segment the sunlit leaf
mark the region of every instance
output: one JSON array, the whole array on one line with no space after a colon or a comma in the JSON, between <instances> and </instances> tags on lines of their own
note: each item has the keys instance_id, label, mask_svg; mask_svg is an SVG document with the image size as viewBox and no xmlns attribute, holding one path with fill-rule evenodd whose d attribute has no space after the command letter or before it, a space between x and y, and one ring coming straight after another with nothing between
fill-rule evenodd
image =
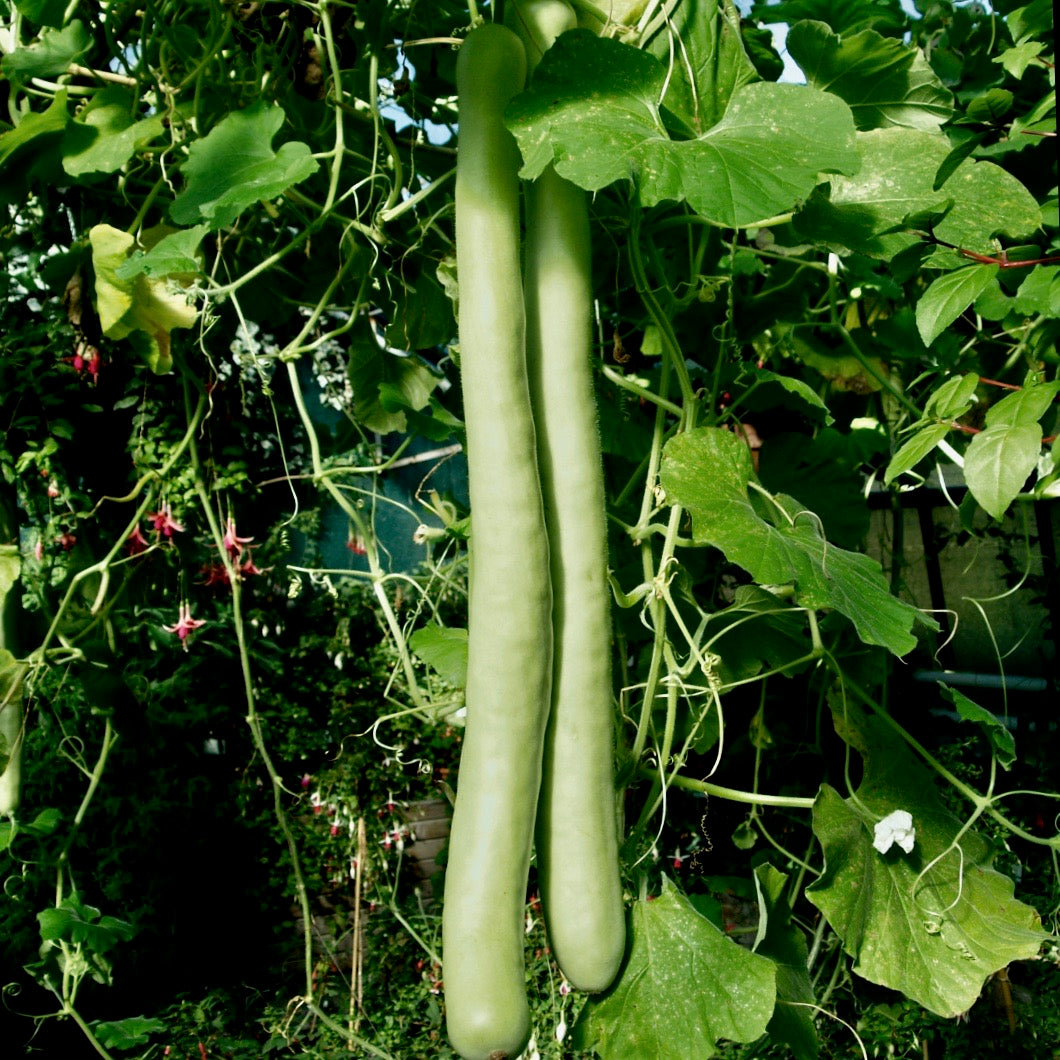
<instances>
[{"instance_id":1,"label":"sunlit leaf","mask_svg":"<svg viewBox=\"0 0 1060 1060\"><path fill-rule=\"evenodd\" d=\"M175 230L163 227L143 233L140 240L148 250L137 251L114 271L119 280L129 280L139 275L189 277L201 272L202 266L199 248L209 229L204 223L189 229Z\"/></svg>"},{"instance_id":2,"label":"sunlit leaf","mask_svg":"<svg viewBox=\"0 0 1060 1060\"><path fill-rule=\"evenodd\" d=\"M1010 393L989 407L985 415L985 422L988 427L1001 426L1034 426L1054 403L1060 390L1060 381L1055 380L1051 382L1027 385Z\"/></svg>"},{"instance_id":3,"label":"sunlit leaf","mask_svg":"<svg viewBox=\"0 0 1060 1060\"><path fill-rule=\"evenodd\" d=\"M574 1028L573 1043L577 1049L595 1049L601 1060L705 1060L716 1055L715 1043L723 1039L740 1042L753 1041L763 1033L773 1011L776 994L776 967L772 961L754 954L735 943L699 913L665 878L662 893L655 900L634 902L630 931L630 949L618 980L605 995L588 999Z\"/></svg>"},{"instance_id":4,"label":"sunlit leaf","mask_svg":"<svg viewBox=\"0 0 1060 1060\"><path fill-rule=\"evenodd\" d=\"M581 30L564 34L542 59L530 89L513 101L506 116L524 157L523 177L534 178L552 161L558 173L585 189L597 190L619 180L632 179L645 206L669 199L686 202L707 221L728 226L746 225L788 211L809 194L822 172L853 172L857 164L853 146L853 125L848 108L838 98L805 86L756 82L736 89L722 118L700 137L672 141L657 103L666 79L666 68L652 56L633 47Z\"/></svg>"},{"instance_id":5,"label":"sunlit leaf","mask_svg":"<svg viewBox=\"0 0 1060 1060\"><path fill-rule=\"evenodd\" d=\"M0 135L0 166L4 165L16 151L37 139L61 132L65 129L70 119L67 107L66 89L61 89L54 97L46 110L25 115L14 128Z\"/></svg>"},{"instance_id":6,"label":"sunlit leaf","mask_svg":"<svg viewBox=\"0 0 1060 1060\"><path fill-rule=\"evenodd\" d=\"M975 393L979 383L979 376L973 373L968 373L961 375L955 375L951 377L931 395L925 406L925 415L951 419L961 416L970 409L975 400Z\"/></svg>"},{"instance_id":7,"label":"sunlit leaf","mask_svg":"<svg viewBox=\"0 0 1060 1060\"><path fill-rule=\"evenodd\" d=\"M0 606L2 606L5 599L20 576L21 568L21 561L19 549L16 544L0 544Z\"/></svg>"},{"instance_id":8,"label":"sunlit leaf","mask_svg":"<svg viewBox=\"0 0 1060 1060\"><path fill-rule=\"evenodd\" d=\"M152 116L137 120L134 116L134 101L130 91L116 86L111 86L97 94L67 127L63 147L63 168L70 176L77 177L95 173L103 174L117 171L140 150L163 133L165 124L161 116Z\"/></svg>"},{"instance_id":9,"label":"sunlit leaf","mask_svg":"<svg viewBox=\"0 0 1060 1060\"><path fill-rule=\"evenodd\" d=\"M672 16L649 43L647 49L668 67L671 61L671 47L675 48L672 72L662 104L698 133L706 130L720 120L734 91L744 84L757 80L756 70L748 58L741 38L739 11L716 0L686 0L675 8ZM680 38L680 49L674 44Z\"/></svg>"},{"instance_id":10,"label":"sunlit leaf","mask_svg":"<svg viewBox=\"0 0 1060 1060\"><path fill-rule=\"evenodd\" d=\"M985 254L995 253L994 235L1017 237L1030 234L1040 226L1041 216L1036 199L1015 177L990 162L963 161L939 192L934 189L936 175L952 149L947 137L914 129L888 128L858 134L857 145L863 163L854 177L832 176L828 197L817 192L795 219L802 235L875 257L890 258L921 240L914 232L894 231L908 215L937 207L942 196L953 200L953 206L936 228L933 235L956 247ZM948 270L967 263L955 251L937 248L926 263Z\"/></svg>"},{"instance_id":11,"label":"sunlit leaf","mask_svg":"<svg viewBox=\"0 0 1060 1060\"><path fill-rule=\"evenodd\" d=\"M812 84L821 89L836 94L850 106L858 130L895 126L935 130L953 114L952 96L943 86L919 50L869 29L842 37L832 32L823 22L805 21L793 25L786 39L786 47Z\"/></svg>"},{"instance_id":12,"label":"sunlit leaf","mask_svg":"<svg viewBox=\"0 0 1060 1060\"><path fill-rule=\"evenodd\" d=\"M33 78L43 78L65 73L70 65L84 56L91 48L93 43L91 35L80 20L74 20L62 29L50 28L43 29L39 41L7 53L0 62L0 68L6 77L16 83L24 83Z\"/></svg>"},{"instance_id":13,"label":"sunlit leaf","mask_svg":"<svg viewBox=\"0 0 1060 1060\"><path fill-rule=\"evenodd\" d=\"M750 484L757 485L748 448L734 433L716 428L703 428L672 438L664 450L660 480L670 503L681 504L691 512L693 539L719 548L729 561L743 567L760 584L793 585L797 602L811 609L832 608L850 618L863 642L883 646L901 656L917 645L911 630L915 621L935 625L910 606L891 595L879 564L868 556L834 547L821 534L820 520L794 499L781 494L765 499L756 490L754 503L749 493Z\"/></svg>"},{"instance_id":14,"label":"sunlit leaf","mask_svg":"<svg viewBox=\"0 0 1060 1060\"><path fill-rule=\"evenodd\" d=\"M1018 312L1031 316L1036 315L1054 318L1060 317L1060 266L1036 266L1021 284L1016 295L1014 306Z\"/></svg>"},{"instance_id":15,"label":"sunlit leaf","mask_svg":"<svg viewBox=\"0 0 1060 1060\"><path fill-rule=\"evenodd\" d=\"M192 225L204 220L214 229L228 226L248 207L260 201L272 199L314 173L318 166L305 143L293 141L282 144L278 151L272 151L272 142L284 123L285 114L282 108L258 100L245 109L228 114L202 139L192 144L181 172L186 184L170 208L170 216L179 225Z\"/></svg>"},{"instance_id":16,"label":"sunlit leaf","mask_svg":"<svg viewBox=\"0 0 1060 1060\"><path fill-rule=\"evenodd\" d=\"M999 55L994 57L992 61L1000 64L1011 75L1018 80L1022 78L1027 68L1046 49L1046 43L1039 41L1026 41L1005 50Z\"/></svg>"}]
</instances>

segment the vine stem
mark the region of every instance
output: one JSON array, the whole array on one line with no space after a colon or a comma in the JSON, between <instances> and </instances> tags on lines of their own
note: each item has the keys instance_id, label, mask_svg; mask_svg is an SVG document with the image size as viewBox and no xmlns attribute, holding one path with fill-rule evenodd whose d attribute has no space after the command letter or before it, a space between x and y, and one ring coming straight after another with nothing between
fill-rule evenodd
<instances>
[{"instance_id":1,"label":"vine stem","mask_svg":"<svg viewBox=\"0 0 1060 1060\"><path fill-rule=\"evenodd\" d=\"M668 777L667 785L685 790L703 793L720 798L744 804L797 809L812 809L817 799L808 797L772 795L730 788L705 781L701 781L680 775ZM641 774L649 778L657 779L657 771L645 766L640 769Z\"/></svg>"},{"instance_id":2,"label":"vine stem","mask_svg":"<svg viewBox=\"0 0 1060 1060\"><path fill-rule=\"evenodd\" d=\"M868 707L933 769L976 808L976 817L985 811L1012 834L1026 841L1060 851L1060 835L1047 839L1033 835L1012 822L995 808L996 798L992 795L982 795L950 772L921 744L889 715L884 708L847 676L839 673L840 679L855 698Z\"/></svg>"},{"instance_id":3,"label":"vine stem","mask_svg":"<svg viewBox=\"0 0 1060 1060\"><path fill-rule=\"evenodd\" d=\"M343 114L342 108L338 106L334 107L335 126L335 140L331 153L333 161L330 168L328 192L320 213L322 218L328 214L334 206L337 194L342 161L345 149ZM341 102L344 95L341 77L341 70L336 50L331 15L331 9L328 3L320 3L317 8L323 33L325 47L331 72L334 97ZM377 62L374 53L371 61Z\"/></svg>"},{"instance_id":4,"label":"vine stem","mask_svg":"<svg viewBox=\"0 0 1060 1060\"><path fill-rule=\"evenodd\" d=\"M308 895L296 840L282 802L283 783L268 750L258 713L243 618L240 575L224 545L224 536L210 500L204 479L197 445L193 435L188 448L195 492L199 500L215 546L224 565L232 592L232 613L241 670L247 714L245 718L256 750L261 757L272 787L274 813L288 848L295 888L304 923L303 944L306 994L312 997L312 921ZM185 400L190 412L190 384L185 374Z\"/></svg>"},{"instance_id":5,"label":"vine stem","mask_svg":"<svg viewBox=\"0 0 1060 1060\"><path fill-rule=\"evenodd\" d=\"M650 285L640 245L641 219L641 208L637 203L632 210L628 243L628 258L636 289L654 325L659 329L667 356L666 361L676 373L683 400L682 419L682 429L689 430L695 423L697 402L695 393L681 349L672 325Z\"/></svg>"},{"instance_id":6,"label":"vine stem","mask_svg":"<svg viewBox=\"0 0 1060 1060\"><path fill-rule=\"evenodd\" d=\"M378 549L372 534L367 533L361 514L324 473L319 441L306 406L299 381L295 362L287 361L288 377L297 410L309 443L314 481L324 489L362 534L366 549L366 558L369 565L372 589L398 653L410 697L419 708L425 706L413 665L402 630L384 588L386 577L379 561Z\"/></svg>"},{"instance_id":7,"label":"vine stem","mask_svg":"<svg viewBox=\"0 0 1060 1060\"><path fill-rule=\"evenodd\" d=\"M89 779L89 783L72 823L70 830L65 839L56 860L57 869L59 876L57 883L56 905L60 904L63 896L62 883L62 868L67 859L78 830L83 822L92 799L101 781L109 754L119 737L114 731L109 715L105 720L104 734L97 760Z\"/></svg>"},{"instance_id":8,"label":"vine stem","mask_svg":"<svg viewBox=\"0 0 1060 1060\"><path fill-rule=\"evenodd\" d=\"M64 1005L63 1011L77 1024L97 1053L105 1060L113 1060L112 1056L100 1042L88 1024L72 1004Z\"/></svg>"}]
</instances>

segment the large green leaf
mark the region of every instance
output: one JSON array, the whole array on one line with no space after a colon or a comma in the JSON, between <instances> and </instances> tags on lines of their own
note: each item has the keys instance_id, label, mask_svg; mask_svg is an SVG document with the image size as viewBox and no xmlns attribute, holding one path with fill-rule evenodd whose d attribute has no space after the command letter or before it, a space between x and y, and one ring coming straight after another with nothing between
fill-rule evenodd
<instances>
[{"instance_id":1,"label":"large green leaf","mask_svg":"<svg viewBox=\"0 0 1060 1060\"><path fill-rule=\"evenodd\" d=\"M662 893L653 901L636 901L633 906L628 957L617 981L605 995L587 1000L571 1037L576 1048L595 1049L602 1060L706 1060L716 1054L715 1045L721 1038L744 1043L755 1040L764 1032L774 1008L776 971L774 963L739 946L705 918L665 878Z\"/></svg>"},{"instance_id":2,"label":"large green leaf","mask_svg":"<svg viewBox=\"0 0 1060 1060\"><path fill-rule=\"evenodd\" d=\"M109 225L99 224L91 229L89 235L95 279L96 306L102 331L109 339L134 338L139 332L150 368L159 374L171 371L170 331L193 326L198 317L198 310L189 301L183 287L164 276L135 275L127 279L119 275L119 270L127 262L136 242L133 236Z\"/></svg>"},{"instance_id":3,"label":"large green leaf","mask_svg":"<svg viewBox=\"0 0 1060 1060\"><path fill-rule=\"evenodd\" d=\"M151 1035L161 1033L167 1030L167 1026L162 1020L140 1016L131 1017L116 1021L97 1021L90 1025L94 1035L105 1048L112 1050L124 1050L146 1045Z\"/></svg>"},{"instance_id":4,"label":"large green leaf","mask_svg":"<svg viewBox=\"0 0 1060 1060\"><path fill-rule=\"evenodd\" d=\"M42 26L61 27L66 9L68 5L66 0L14 0L14 5L20 13L32 22Z\"/></svg>"},{"instance_id":5,"label":"large green leaf","mask_svg":"<svg viewBox=\"0 0 1060 1060\"><path fill-rule=\"evenodd\" d=\"M767 668L793 674L811 665L810 661L805 661L797 668L791 665L798 660L807 660L804 616L789 604L757 585L742 585L737 588L733 603L709 617L707 648L720 657L719 676L723 684L747 680Z\"/></svg>"},{"instance_id":6,"label":"large green leaf","mask_svg":"<svg viewBox=\"0 0 1060 1060\"><path fill-rule=\"evenodd\" d=\"M790 210L809 195L822 172L854 172L853 125L848 108L836 97L805 86L756 83L736 89L722 119L697 138L671 140L658 104L667 77L666 67L649 54L619 42L577 30L564 34L544 56L530 89L512 102L506 116L524 157L523 177L535 178L552 162L559 174L587 190L597 190L619 180L633 178L645 206L669 199L686 202L707 221L726 226L744 226Z\"/></svg>"},{"instance_id":7,"label":"large green leaf","mask_svg":"<svg viewBox=\"0 0 1060 1060\"><path fill-rule=\"evenodd\" d=\"M754 878L759 904L759 925L754 951L776 962L777 1006L767 1028L771 1039L789 1044L796 1060L814 1060L819 1054L814 1018L815 997L808 970L808 952L804 934L792 921L792 912L785 893L788 877L766 862L754 868Z\"/></svg>"},{"instance_id":8,"label":"large green leaf","mask_svg":"<svg viewBox=\"0 0 1060 1060\"><path fill-rule=\"evenodd\" d=\"M951 1017L967 1010L977 999L987 977L1015 960L1034 958L1044 936L1035 910L1013 898L1013 882L991 868L990 844L971 831L959 836L962 823L949 812L936 790L933 778L888 726L847 702L836 714L837 731L865 757L865 776L854 798L843 800L831 786L823 786L814 806L813 827L825 854L825 872L806 892L843 941L845 951L855 958L854 972L869 980L899 991L940 1016ZM873 845L875 825L897 809L910 813L915 834L909 854L896 845L883 854Z\"/></svg>"},{"instance_id":9,"label":"large green leaf","mask_svg":"<svg viewBox=\"0 0 1060 1060\"><path fill-rule=\"evenodd\" d=\"M778 3L773 3L768 0L759 0L752 10L752 16L768 23L783 22L794 24L805 19L821 21L838 34L853 34L869 28L891 33L904 28L906 18L897 0L782 0Z\"/></svg>"},{"instance_id":10,"label":"large green leaf","mask_svg":"<svg viewBox=\"0 0 1060 1060\"><path fill-rule=\"evenodd\" d=\"M647 49L667 66L674 63L662 105L682 119L688 127L699 134L720 120L734 91L742 85L758 79L754 66L747 57L741 37L739 12L731 5L713 0L686 0L677 6L671 18L648 44Z\"/></svg>"},{"instance_id":11,"label":"large green leaf","mask_svg":"<svg viewBox=\"0 0 1060 1060\"><path fill-rule=\"evenodd\" d=\"M74 20L63 29L45 28L38 41L30 45L17 48L4 56L0 64L4 76L16 83L24 83L35 77L47 77L65 73L68 67L86 54L92 46L92 37L80 20Z\"/></svg>"},{"instance_id":12,"label":"large green leaf","mask_svg":"<svg viewBox=\"0 0 1060 1060\"><path fill-rule=\"evenodd\" d=\"M789 53L802 69L810 83L843 99L850 107L858 130L895 126L932 130L938 129L953 113L952 99L919 50L869 29L842 38L822 22L804 21L793 25L785 41Z\"/></svg>"},{"instance_id":13,"label":"large green leaf","mask_svg":"<svg viewBox=\"0 0 1060 1060\"><path fill-rule=\"evenodd\" d=\"M138 250L114 271L119 280L128 280L140 275L163 277L170 276L189 277L197 275L202 269L199 247L209 230L208 225L202 224L189 229L173 230L162 225L142 234L141 241L146 247L145 251Z\"/></svg>"},{"instance_id":14,"label":"large green leaf","mask_svg":"<svg viewBox=\"0 0 1060 1060\"><path fill-rule=\"evenodd\" d=\"M365 428L384 434L408 429L408 414L422 411L429 405L431 394L439 381L431 371L418 357L400 355L387 349L378 342L373 332L366 325L355 330L351 343L348 372L354 395L354 416Z\"/></svg>"},{"instance_id":15,"label":"large green leaf","mask_svg":"<svg viewBox=\"0 0 1060 1060\"><path fill-rule=\"evenodd\" d=\"M995 253L994 235L1017 237L1033 233L1041 223L1041 211L1035 199L1018 180L993 163L963 161L940 191L933 190L936 173L950 151L950 143L944 136L907 128L888 128L858 134L857 142L862 164L855 177L833 176L829 197L817 192L795 219L804 236L875 257L890 258L921 240L913 233L900 230L906 216L938 208L945 199L954 203L934 229L935 236L953 246L986 254ZM955 251L939 249L928 260L928 264L950 269L966 263Z\"/></svg>"},{"instance_id":16,"label":"large green leaf","mask_svg":"<svg viewBox=\"0 0 1060 1060\"><path fill-rule=\"evenodd\" d=\"M110 86L97 94L67 127L63 147L63 168L70 176L78 177L94 173L106 174L117 171L141 149L165 132L164 119L158 115L137 120L134 116L135 103L130 92L118 86Z\"/></svg>"},{"instance_id":17,"label":"large green leaf","mask_svg":"<svg viewBox=\"0 0 1060 1060\"><path fill-rule=\"evenodd\" d=\"M259 100L243 110L228 114L202 139L192 144L181 172L186 184L169 209L171 218L180 225L192 225L205 220L215 229L229 225L248 207L260 201L275 198L288 188L312 175L318 167L305 143L294 141L284 143L277 152L271 146L285 119L283 108L268 105Z\"/></svg>"},{"instance_id":18,"label":"large green leaf","mask_svg":"<svg viewBox=\"0 0 1060 1060\"><path fill-rule=\"evenodd\" d=\"M1040 315L1053 318L1060 317L1060 266L1039 266L1034 268L1021 284L1015 298L1014 307L1018 312L1028 315Z\"/></svg>"},{"instance_id":19,"label":"large green leaf","mask_svg":"<svg viewBox=\"0 0 1060 1060\"><path fill-rule=\"evenodd\" d=\"M974 265L946 273L933 280L916 304L916 322L922 340L927 347L964 313L990 285L1000 267L996 265Z\"/></svg>"},{"instance_id":20,"label":"large green leaf","mask_svg":"<svg viewBox=\"0 0 1060 1060\"><path fill-rule=\"evenodd\" d=\"M759 452L758 474L763 485L772 492L793 496L807 508L819 514L828 539L846 548L859 548L869 531L869 512L863 496L864 485L856 439L833 428L824 427L811 436L799 433L782 433L773 435L764 442Z\"/></svg>"},{"instance_id":21,"label":"large green leaf","mask_svg":"<svg viewBox=\"0 0 1060 1060\"><path fill-rule=\"evenodd\" d=\"M65 89L61 89L55 96L45 111L28 113L20 121L18 125L0 135L0 166L4 165L16 151L38 139L60 133L65 129L70 119L67 107L67 94Z\"/></svg>"},{"instance_id":22,"label":"large green leaf","mask_svg":"<svg viewBox=\"0 0 1060 1060\"><path fill-rule=\"evenodd\" d=\"M77 895L72 895L63 900L59 905L37 912L41 940L47 942L61 939L71 942L83 944L96 953L103 953L122 941L127 941L135 935L136 930L130 923L108 915L101 916L99 909L82 903Z\"/></svg>"},{"instance_id":23,"label":"large green leaf","mask_svg":"<svg viewBox=\"0 0 1060 1060\"><path fill-rule=\"evenodd\" d=\"M985 415L985 422L988 427L1001 426L1034 426L1050 408L1060 393L1060 381L1040 383L1032 379L1021 388L1008 394L1000 400L990 406Z\"/></svg>"},{"instance_id":24,"label":"large green leaf","mask_svg":"<svg viewBox=\"0 0 1060 1060\"><path fill-rule=\"evenodd\" d=\"M862 641L884 647L901 656L917 645L911 629L917 619L931 627L934 622L891 595L879 565L868 556L834 547L820 533L820 520L794 499L781 494L762 499L747 445L731 432L716 428L704 428L672 438L664 450L660 480L670 503L684 505L692 515L694 540L718 547L731 562L743 567L760 585L794 585L796 599L802 606L813 609L833 608L850 619ZM756 486L754 503L749 494L749 484Z\"/></svg>"}]
</instances>

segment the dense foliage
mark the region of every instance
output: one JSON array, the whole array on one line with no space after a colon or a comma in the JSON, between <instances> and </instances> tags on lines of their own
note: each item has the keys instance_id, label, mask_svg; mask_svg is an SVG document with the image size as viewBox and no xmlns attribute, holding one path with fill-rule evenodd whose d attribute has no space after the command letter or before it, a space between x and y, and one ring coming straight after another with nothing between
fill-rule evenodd
<instances>
[{"instance_id":1,"label":"dense foliage","mask_svg":"<svg viewBox=\"0 0 1060 1060\"><path fill-rule=\"evenodd\" d=\"M536 1028L526 1056L1049 1056L1060 1042L1056 758L1056 465L1060 272L1051 4L790 0L741 8L704 0L597 5L575 0L582 27L561 37L506 113L529 182L548 167L591 194L596 395L608 497L621 849L631 943L616 987L590 999L570 991L551 963L532 885L528 898L527 973ZM3 1039L52 1056L446 1056L438 902L416 866L409 803L451 796L463 717L468 511L456 317L453 193L456 46L489 5L403 0L300 2L9 0L0 37L0 197L3 213L0 361L0 960Z\"/></svg>"}]
</instances>

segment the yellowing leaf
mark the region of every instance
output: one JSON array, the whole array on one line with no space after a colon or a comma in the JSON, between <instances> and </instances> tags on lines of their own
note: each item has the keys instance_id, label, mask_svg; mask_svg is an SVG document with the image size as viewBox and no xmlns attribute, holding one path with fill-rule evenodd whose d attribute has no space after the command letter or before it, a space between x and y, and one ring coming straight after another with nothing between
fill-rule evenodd
<instances>
[{"instance_id":1,"label":"yellowing leaf","mask_svg":"<svg viewBox=\"0 0 1060 1060\"><path fill-rule=\"evenodd\" d=\"M187 328L194 325L199 312L188 300L185 290L166 276L140 274L128 279L121 278L117 273L137 244L133 236L109 225L99 224L89 232L95 275L96 306L104 336L115 339L130 337L144 346L148 362L153 371L162 375L171 369L170 332L175 328Z\"/></svg>"}]
</instances>

